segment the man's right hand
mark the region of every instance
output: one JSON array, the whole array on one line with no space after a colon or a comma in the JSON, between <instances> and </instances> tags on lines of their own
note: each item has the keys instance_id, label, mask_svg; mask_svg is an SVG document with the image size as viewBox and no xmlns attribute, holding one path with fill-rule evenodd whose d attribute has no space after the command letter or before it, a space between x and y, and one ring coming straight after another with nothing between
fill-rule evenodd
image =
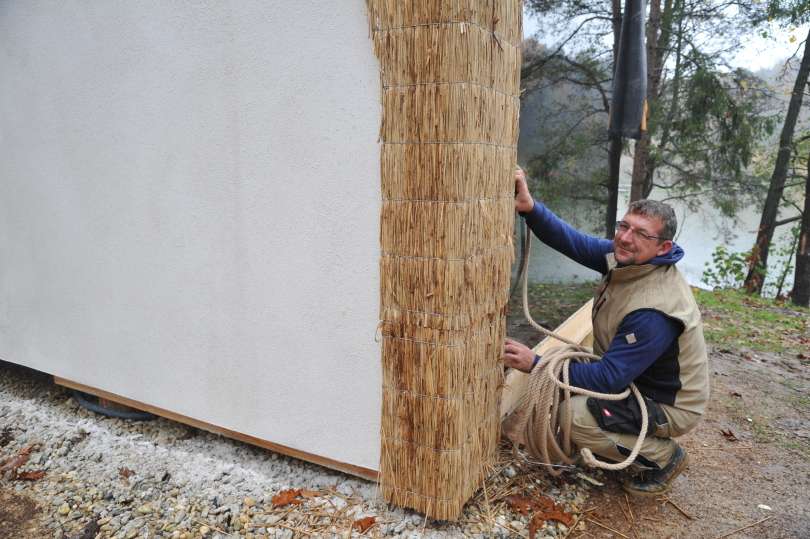
<instances>
[{"instance_id":1,"label":"man's right hand","mask_svg":"<svg viewBox=\"0 0 810 539\"><path fill-rule=\"evenodd\" d=\"M515 210L521 213L529 213L533 208L534 204L534 200L529 191L524 171L520 167L516 168L514 176L515 180Z\"/></svg>"},{"instance_id":2,"label":"man's right hand","mask_svg":"<svg viewBox=\"0 0 810 539\"><path fill-rule=\"evenodd\" d=\"M530 373L534 366L535 355L534 351L525 345L513 339L506 337L504 345L504 352L502 357L504 365L508 367L513 368L525 373Z\"/></svg>"}]
</instances>

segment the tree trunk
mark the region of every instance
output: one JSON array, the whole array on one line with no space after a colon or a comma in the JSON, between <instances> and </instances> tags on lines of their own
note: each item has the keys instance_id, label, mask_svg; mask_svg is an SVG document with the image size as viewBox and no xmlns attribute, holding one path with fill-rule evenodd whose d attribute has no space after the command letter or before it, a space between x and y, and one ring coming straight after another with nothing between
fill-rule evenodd
<instances>
[{"instance_id":1,"label":"tree trunk","mask_svg":"<svg viewBox=\"0 0 810 539\"><path fill-rule=\"evenodd\" d=\"M647 165L649 156L650 136L648 131L644 131L640 139L635 144L631 189L630 194L630 203L644 198L644 193L646 189Z\"/></svg>"},{"instance_id":2,"label":"tree trunk","mask_svg":"<svg viewBox=\"0 0 810 539\"><path fill-rule=\"evenodd\" d=\"M761 294L766 273L769 250L773 235L778 214L779 206L783 194L791 152L791 146L794 130L802 103L804 91L810 71L810 31L807 39L802 60L794 86L782 131L780 137L779 148L767 195L762 213L755 244L752 249L748 271L744 284L746 291L757 295Z\"/></svg>"},{"instance_id":3,"label":"tree trunk","mask_svg":"<svg viewBox=\"0 0 810 539\"><path fill-rule=\"evenodd\" d=\"M607 201L605 217L605 237L609 239L613 238L615 234L615 223L617 219L617 214L622 144L621 137L610 137L608 155L609 164L607 186ZM621 0L612 0L612 15L614 72L618 52L622 21Z\"/></svg>"},{"instance_id":4,"label":"tree trunk","mask_svg":"<svg viewBox=\"0 0 810 539\"><path fill-rule=\"evenodd\" d=\"M651 0L649 7L649 16L646 35L647 59L647 100L648 106L654 106L659 96L665 59L669 46L674 13L673 8L673 0L665 0L662 12L661 0ZM630 200L633 201L646 198L652 190L654 166L650 153L651 141L650 126L648 122L648 129L642 133L642 137L635 144Z\"/></svg>"},{"instance_id":5,"label":"tree trunk","mask_svg":"<svg viewBox=\"0 0 810 539\"><path fill-rule=\"evenodd\" d=\"M608 197L605 218L605 238L612 239L615 234L615 225L617 218L618 197L619 189L620 166L622 147L622 142L621 137L615 136L611 136L609 144L609 174L607 187Z\"/></svg>"},{"instance_id":6,"label":"tree trunk","mask_svg":"<svg viewBox=\"0 0 810 539\"><path fill-rule=\"evenodd\" d=\"M612 28L614 40L613 41L613 51L614 71L615 69L615 64L617 59L621 32L622 21L621 0L612 0Z\"/></svg>"},{"instance_id":7,"label":"tree trunk","mask_svg":"<svg viewBox=\"0 0 810 539\"><path fill-rule=\"evenodd\" d=\"M792 303L798 306L810 307L810 155L808 155L807 170L807 176L805 186L805 197L797 250L796 251L796 258L794 284L791 296ZM804 47L808 47L807 43Z\"/></svg>"},{"instance_id":8,"label":"tree trunk","mask_svg":"<svg viewBox=\"0 0 810 539\"><path fill-rule=\"evenodd\" d=\"M645 184L650 141L649 126L647 130L643 131L640 139L635 143L633 168L630 195L630 202L644 198ZM652 81L655 70L655 53L661 21L661 0L651 0L649 4L649 16L647 24L646 46L647 50L647 98L648 104L650 96L654 95Z\"/></svg>"}]
</instances>

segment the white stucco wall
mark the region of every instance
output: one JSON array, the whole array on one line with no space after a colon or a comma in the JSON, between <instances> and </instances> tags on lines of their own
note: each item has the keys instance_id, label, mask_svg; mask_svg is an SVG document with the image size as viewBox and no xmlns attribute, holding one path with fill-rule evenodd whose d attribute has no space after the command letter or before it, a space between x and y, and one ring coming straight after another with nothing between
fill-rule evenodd
<instances>
[{"instance_id":1,"label":"white stucco wall","mask_svg":"<svg viewBox=\"0 0 810 539\"><path fill-rule=\"evenodd\" d=\"M381 375L378 344L374 341L379 299L379 78L362 1L338 3L247 0L228 2L95 1L79 2L0 2L0 357L233 430L340 461L376 469L378 465Z\"/></svg>"}]
</instances>

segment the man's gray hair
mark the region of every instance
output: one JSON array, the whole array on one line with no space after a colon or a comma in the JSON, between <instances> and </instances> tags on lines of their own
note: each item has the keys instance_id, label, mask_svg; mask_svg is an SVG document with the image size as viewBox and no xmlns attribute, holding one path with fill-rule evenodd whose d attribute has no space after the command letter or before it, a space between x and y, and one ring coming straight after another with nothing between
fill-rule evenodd
<instances>
[{"instance_id":1,"label":"man's gray hair","mask_svg":"<svg viewBox=\"0 0 810 539\"><path fill-rule=\"evenodd\" d=\"M636 214L659 219L663 222L663 227L659 235L662 239L671 240L674 238L677 228L677 219L673 208L666 203L654 200L644 199L630 203L628 210L628 214Z\"/></svg>"}]
</instances>

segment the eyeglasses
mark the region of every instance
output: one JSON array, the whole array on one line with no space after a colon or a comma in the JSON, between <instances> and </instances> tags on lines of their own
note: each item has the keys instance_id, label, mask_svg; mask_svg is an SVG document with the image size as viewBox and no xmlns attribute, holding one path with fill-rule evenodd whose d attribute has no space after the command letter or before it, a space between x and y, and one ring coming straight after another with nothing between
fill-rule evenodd
<instances>
[{"instance_id":1,"label":"eyeglasses","mask_svg":"<svg viewBox=\"0 0 810 539\"><path fill-rule=\"evenodd\" d=\"M621 220L616 222L616 232L619 234L623 234L629 230L631 230L635 239L654 240L666 241L668 238L650 235L640 230L636 229L626 222Z\"/></svg>"}]
</instances>

